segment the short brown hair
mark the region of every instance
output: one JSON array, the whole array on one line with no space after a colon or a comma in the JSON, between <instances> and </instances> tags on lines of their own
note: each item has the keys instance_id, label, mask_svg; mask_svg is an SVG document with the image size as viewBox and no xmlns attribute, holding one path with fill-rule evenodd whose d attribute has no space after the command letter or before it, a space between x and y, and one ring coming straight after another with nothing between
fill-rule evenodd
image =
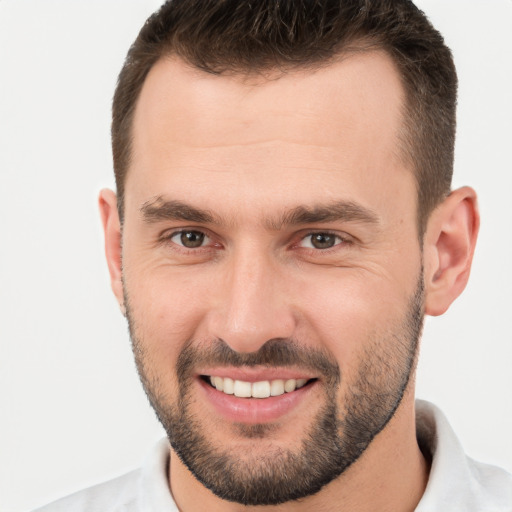
<instances>
[{"instance_id":1,"label":"short brown hair","mask_svg":"<svg viewBox=\"0 0 512 512\"><path fill-rule=\"evenodd\" d=\"M449 192L453 169L457 78L452 56L443 39L423 13L409 0L169 0L148 19L129 51L119 77L113 103L112 140L114 165L120 215L123 219L124 185L130 162L133 117L137 100L149 70L163 56L174 55L208 73L249 73L277 69L305 68L326 65L349 47L381 49L391 55L400 74L406 94L402 139L403 153L415 172L418 191L418 221L421 234L430 213Z\"/></svg>"}]
</instances>

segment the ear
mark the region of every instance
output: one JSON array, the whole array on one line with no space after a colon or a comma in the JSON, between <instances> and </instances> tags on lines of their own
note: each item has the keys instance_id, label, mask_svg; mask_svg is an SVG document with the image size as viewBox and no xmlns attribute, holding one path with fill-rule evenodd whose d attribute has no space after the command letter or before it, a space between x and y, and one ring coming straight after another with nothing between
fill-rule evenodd
<instances>
[{"instance_id":1,"label":"ear","mask_svg":"<svg viewBox=\"0 0 512 512\"><path fill-rule=\"evenodd\" d=\"M479 217L476 194L474 190L468 187L464 187L452 192L432 214L428 222L424 240L425 276L425 313L434 316L443 314L464 289L469 277L479 226Z\"/></svg>"},{"instance_id":2,"label":"ear","mask_svg":"<svg viewBox=\"0 0 512 512\"><path fill-rule=\"evenodd\" d=\"M111 286L124 316L125 312L124 300L122 280L122 241L120 221L117 206L117 199L115 194L112 190L104 189L100 191L99 200L99 206L100 214L104 231L105 243L105 253L111 280Z\"/></svg>"}]
</instances>

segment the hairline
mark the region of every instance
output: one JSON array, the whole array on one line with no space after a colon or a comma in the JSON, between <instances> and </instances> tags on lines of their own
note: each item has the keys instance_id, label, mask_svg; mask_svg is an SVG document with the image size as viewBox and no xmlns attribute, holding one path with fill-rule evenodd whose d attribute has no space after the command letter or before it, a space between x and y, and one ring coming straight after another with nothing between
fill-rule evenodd
<instances>
[{"instance_id":1,"label":"hairline","mask_svg":"<svg viewBox=\"0 0 512 512\"><path fill-rule=\"evenodd\" d=\"M127 132L127 153L122 172L122 193L117 196L117 204L119 216L122 225L124 218L124 203L125 187L130 167L133 152L134 128L135 115L143 89L149 74L154 67L163 60L178 59L199 75L204 73L219 76L248 78L259 77L268 80L278 80L287 73L310 71L314 72L330 66L348 56L359 53L380 52L389 57L401 84L402 90L402 102L400 106L400 126L396 136L396 154L407 170L413 173L416 191L416 218L419 238L422 239L428 217L433 210L445 197L439 198L437 204L431 206L428 211L424 211L424 206L420 198L420 173L415 161L415 154L419 143L414 133L414 127L418 122L414 117L414 93L407 84L394 51L381 38L363 35L344 41L340 46L330 57L316 59L311 61L295 63L277 62L273 65L262 65L251 68L242 65L228 66L219 70L214 70L202 67L182 55L175 48L163 47L158 55L147 69L146 73L130 109L122 120L123 125L129 124Z\"/></svg>"}]
</instances>

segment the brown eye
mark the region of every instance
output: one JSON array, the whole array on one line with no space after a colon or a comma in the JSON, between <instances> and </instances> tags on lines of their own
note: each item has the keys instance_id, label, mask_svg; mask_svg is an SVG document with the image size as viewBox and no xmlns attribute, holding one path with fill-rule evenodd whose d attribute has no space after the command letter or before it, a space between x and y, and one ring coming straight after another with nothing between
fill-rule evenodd
<instances>
[{"instance_id":1,"label":"brown eye","mask_svg":"<svg viewBox=\"0 0 512 512\"><path fill-rule=\"evenodd\" d=\"M318 249L325 249L333 247L335 245L336 239L333 235L321 233L311 235L311 242L314 247Z\"/></svg>"},{"instance_id":2,"label":"brown eye","mask_svg":"<svg viewBox=\"0 0 512 512\"><path fill-rule=\"evenodd\" d=\"M302 247L317 249L328 249L333 247L343 242L343 240L339 236L329 233L320 232L316 233L310 234L303 239L301 243Z\"/></svg>"},{"instance_id":3,"label":"brown eye","mask_svg":"<svg viewBox=\"0 0 512 512\"><path fill-rule=\"evenodd\" d=\"M186 248L192 249L201 247L204 243L207 238L205 234L199 231L194 231L182 231L174 234L171 238L173 242Z\"/></svg>"}]
</instances>

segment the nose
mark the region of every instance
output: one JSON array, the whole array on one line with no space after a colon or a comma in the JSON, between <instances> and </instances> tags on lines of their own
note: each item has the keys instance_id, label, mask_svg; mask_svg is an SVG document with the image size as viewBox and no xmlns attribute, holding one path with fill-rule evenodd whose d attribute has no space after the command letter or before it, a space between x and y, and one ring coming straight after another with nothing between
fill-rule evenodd
<instances>
[{"instance_id":1,"label":"nose","mask_svg":"<svg viewBox=\"0 0 512 512\"><path fill-rule=\"evenodd\" d=\"M270 339L293 337L296 322L291 301L287 291L287 283L281 265L267 254L256 254L254 250L248 248L239 250L224 263L223 281L216 293L216 305L210 313L209 334L224 341L234 350L241 353L257 352Z\"/></svg>"}]
</instances>

